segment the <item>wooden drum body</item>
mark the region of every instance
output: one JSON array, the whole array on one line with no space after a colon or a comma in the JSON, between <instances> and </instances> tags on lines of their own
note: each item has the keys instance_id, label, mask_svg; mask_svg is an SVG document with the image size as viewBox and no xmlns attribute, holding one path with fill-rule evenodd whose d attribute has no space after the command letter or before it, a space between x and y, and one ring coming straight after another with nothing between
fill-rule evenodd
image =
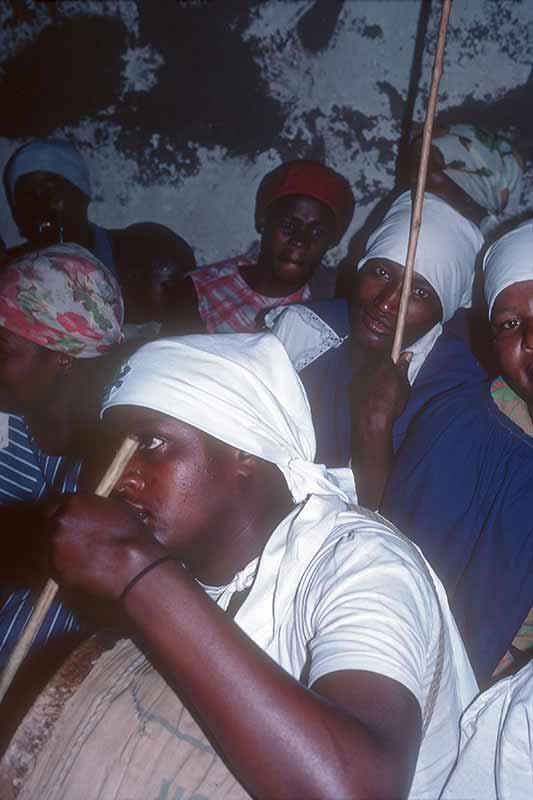
<instances>
[{"instance_id":1,"label":"wooden drum body","mask_svg":"<svg viewBox=\"0 0 533 800\"><path fill-rule=\"evenodd\" d=\"M130 640L121 640L105 653L93 637L72 655L39 697L19 727L0 763L0 797L4 800L243 800L250 797L232 775L189 713L164 680Z\"/></svg>"}]
</instances>

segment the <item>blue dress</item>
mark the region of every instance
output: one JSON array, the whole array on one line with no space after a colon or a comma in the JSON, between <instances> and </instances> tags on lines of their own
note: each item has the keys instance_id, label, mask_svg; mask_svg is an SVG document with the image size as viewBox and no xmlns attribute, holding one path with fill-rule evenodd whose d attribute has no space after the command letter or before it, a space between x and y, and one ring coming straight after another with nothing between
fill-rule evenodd
<instances>
[{"instance_id":1,"label":"blue dress","mask_svg":"<svg viewBox=\"0 0 533 800\"><path fill-rule=\"evenodd\" d=\"M351 455L350 438L350 384L356 377L351 348L348 306L347 301L337 299L304 304L310 309L341 337L346 337L344 342L337 348L330 349L301 371L300 375L309 399L317 441L316 461L331 467L345 467ZM444 327L443 331L420 370L412 387L409 401L403 414L396 420L393 431L393 444L395 450L399 447L412 420L431 399L453 387L484 379L485 373L474 358L467 343L467 331L466 312L460 311Z\"/></svg>"},{"instance_id":2,"label":"blue dress","mask_svg":"<svg viewBox=\"0 0 533 800\"><path fill-rule=\"evenodd\" d=\"M439 396L423 409L409 429L397 454L384 496L382 512L419 545L445 585L455 617L478 678L483 681L491 675L533 605L533 440L498 410L490 394L490 384L487 380L472 383Z\"/></svg>"}]
</instances>

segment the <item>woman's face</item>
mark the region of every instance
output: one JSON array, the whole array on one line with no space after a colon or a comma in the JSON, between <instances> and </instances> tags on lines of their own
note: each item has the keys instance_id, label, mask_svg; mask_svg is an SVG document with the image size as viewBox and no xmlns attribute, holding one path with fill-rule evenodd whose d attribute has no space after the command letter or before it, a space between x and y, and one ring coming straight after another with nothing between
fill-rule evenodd
<instances>
[{"instance_id":1,"label":"woman's face","mask_svg":"<svg viewBox=\"0 0 533 800\"><path fill-rule=\"evenodd\" d=\"M516 393L533 409L533 280L514 283L501 292L497 297L492 310L491 321L494 348L502 376Z\"/></svg>"},{"instance_id":2,"label":"woman's face","mask_svg":"<svg viewBox=\"0 0 533 800\"><path fill-rule=\"evenodd\" d=\"M369 259L357 275L351 305L351 330L352 340L361 348L390 353L392 346L398 313L404 269L402 265L388 259ZM443 314L441 303L434 289L424 277L414 272L411 295L408 305L403 345L404 349L410 346L442 320Z\"/></svg>"}]
</instances>

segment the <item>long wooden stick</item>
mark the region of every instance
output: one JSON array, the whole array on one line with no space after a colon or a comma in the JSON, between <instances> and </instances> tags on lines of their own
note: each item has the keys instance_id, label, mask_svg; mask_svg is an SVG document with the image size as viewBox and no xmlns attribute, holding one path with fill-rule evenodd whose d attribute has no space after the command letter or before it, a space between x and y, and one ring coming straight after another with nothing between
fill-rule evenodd
<instances>
[{"instance_id":1,"label":"long wooden stick","mask_svg":"<svg viewBox=\"0 0 533 800\"><path fill-rule=\"evenodd\" d=\"M52 579L48 579L39 597L22 635L18 641L7 662L0 679L0 702L2 701L22 662L28 653L35 635L43 622L49 610L58 590L58 584ZM131 437L126 437L96 489L95 494L101 497L108 497L138 446L138 441Z\"/></svg>"},{"instance_id":2,"label":"long wooden stick","mask_svg":"<svg viewBox=\"0 0 533 800\"><path fill-rule=\"evenodd\" d=\"M396 363L401 352L408 305L410 298L416 251L421 223L424 194L427 176L432 134L435 116L439 85L443 70L444 55L446 38L451 8L451 0L443 0L439 31L433 68L430 92L423 131L422 146L416 189L415 198L412 209L408 248L397 321L392 351L392 360Z\"/></svg>"}]
</instances>

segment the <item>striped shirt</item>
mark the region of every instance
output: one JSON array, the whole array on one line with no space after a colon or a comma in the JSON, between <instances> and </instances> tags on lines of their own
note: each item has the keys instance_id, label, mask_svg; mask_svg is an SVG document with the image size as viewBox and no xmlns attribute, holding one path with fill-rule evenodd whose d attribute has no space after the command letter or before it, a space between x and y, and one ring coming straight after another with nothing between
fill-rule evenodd
<instances>
[{"instance_id":1,"label":"striped shirt","mask_svg":"<svg viewBox=\"0 0 533 800\"><path fill-rule=\"evenodd\" d=\"M8 434L0 443L0 506L23 501L35 501L44 499L51 490L62 493L76 491L81 462L59 456L48 456L39 449L24 421L21 417L10 415L6 427L6 415L0 415ZM29 589L5 585L0 587L0 668L2 667L27 623L36 599L36 593ZM67 609L60 600L55 600L34 640L32 650L39 648L55 636L80 630L80 624L72 612ZM5 529L2 534L6 536L11 533Z\"/></svg>"}]
</instances>

